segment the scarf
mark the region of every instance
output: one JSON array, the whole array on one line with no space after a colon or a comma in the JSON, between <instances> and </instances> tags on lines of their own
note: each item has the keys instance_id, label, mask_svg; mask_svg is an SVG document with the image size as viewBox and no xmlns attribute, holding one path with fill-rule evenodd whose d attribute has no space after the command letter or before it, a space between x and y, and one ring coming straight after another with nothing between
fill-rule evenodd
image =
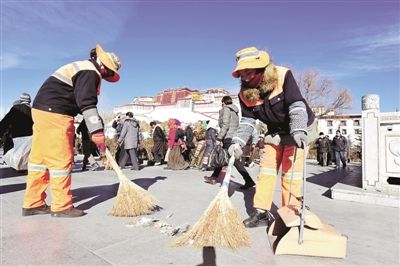
<instances>
[{"instance_id":1,"label":"scarf","mask_svg":"<svg viewBox=\"0 0 400 266\"><path fill-rule=\"evenodd\" d=\"M274 65L270 64L261 72L256 74L251 81L247 82L241 80L241 90L243 95L247 100L251 102L255 102L264 97L269 93L277 86L278 78L277 70ZM259 75L259 74L261 74L261 79Z\"/></svg>"}]
</instances>

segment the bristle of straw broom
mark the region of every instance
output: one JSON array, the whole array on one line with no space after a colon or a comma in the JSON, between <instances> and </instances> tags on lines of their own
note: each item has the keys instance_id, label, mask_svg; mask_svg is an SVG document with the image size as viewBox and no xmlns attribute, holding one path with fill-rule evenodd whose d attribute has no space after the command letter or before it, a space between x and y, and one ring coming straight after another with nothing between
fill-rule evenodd
<instances>
[{"instance_id":1,"label":"bristle of straw broom","mask_svg":"<svg viewBox=\"0 0 400 266\"><path fill-rule=\"evenodd\" d=\"M157 200L147 191L131 182L132 181L128 180L121 180L116 198L112 208L111 213L114 216L119 216L126 217L137 216L147 214L153 210L156 206Z\"/></svg>"},{"instance_id":2,"label":"bristle of straw broom","mask_svg":"<svg viewBox=\"0 0 400 266\"><path fill-rule=\"evenodd\" d=\"M250 246L250 238L248 232L244 226L239 215L230 200L228 194L228 190L232 168L235 160L235 156L231 156L225 176L222 185L222 187L217 195L209 205L201 217L189 231L171 244L172 248L189 244L193 247L206 247L210 246L227 248L232 249L236 249L243 246Z\"/></svg>"},{"instance_id":3,"label":"bristle of straw broom","mask_svg":"<svg viewBox=\"0 0 400 266\"><path fill-rule=\"evenodd\" d=\"M236 249L243 246L250 246L250 238L248 232L244 226L239 215L228 197L227 188L222 188L220 191L207 208L199 220L187 233L183 235L169 246L177 247L189 244L193 247L208 247L206 246L220 247L232 249Z\"/></svg>"},{"instance_id":4,"label":"bristle of straw broom","mask_svg":"<svg viewBox=\"0 0 400 266\"><path fill-rule=\"evenodd\" d=\"M115 161L108 149L106 149L106 156L111 165L117 174L120 182L116 198L112 208L111 213L114 216L127 217L136 216L140 215L147 214L153 210L156 206L157 201L155 197L150 194L149 192L138 186L129 180L124 174L118 165Z\"/></svg>"},{"instance_id":5,"label":"bristle of straw broom","mask_svg":"<svg viewBox=\"0 0 400 266\"><path fill-rule=\"evenodd\" d=\"M203 247L208 246L221 247L233 249L236 249L242 246L248 246L250 243L250 239L248 233L243 224L240 217L229 199L227 192L222 189L221 190L210 204L200 219L192 228L192 229L185 234L171 245L175 247L190 244L194 247Z\"/></svg>"}]
</instances>

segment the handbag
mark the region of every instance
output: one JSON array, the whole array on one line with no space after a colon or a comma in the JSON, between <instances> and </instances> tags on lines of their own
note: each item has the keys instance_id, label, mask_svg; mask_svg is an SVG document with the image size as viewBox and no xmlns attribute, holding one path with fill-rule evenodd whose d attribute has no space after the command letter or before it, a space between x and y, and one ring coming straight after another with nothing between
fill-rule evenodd
<instances>
[{"instance_id":1,"label":"handbag","mask_svg":"<svg viewBox=\"0 0 400 266\"><path fill-rule=\"evenodd\" d=\"M208 167L213 168L223 167L224 166L228 164L229 158L226 150L221 147L223 146L219 145L216 145L213 149L210 154L208 165Z\"/></svg>"}]
</instances>

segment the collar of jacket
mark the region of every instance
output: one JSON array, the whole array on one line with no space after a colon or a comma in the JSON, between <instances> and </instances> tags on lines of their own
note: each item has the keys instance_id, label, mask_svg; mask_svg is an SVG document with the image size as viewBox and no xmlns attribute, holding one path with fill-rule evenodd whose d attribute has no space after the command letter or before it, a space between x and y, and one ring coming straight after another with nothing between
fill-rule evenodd
<instances>
[{"instance_id":1,"label":"collar of jacket","mask_svg":"<svg viewBox=\"0 0 400 266\"><path fill-rule=\"evenodd\" d=\"M264 99L266 98L270 99L274 97L283 91L284 78L285 78L286 73L289 69L280 66L276 66L276 67L278 74L277 81L277 85L272 91L268 92L266 92L259 88L259 98L253 101L251 101L244 96L243 91L242 88L239 93L239 97L244 104L248 107L252 107L264 104ZM263 85L262 83L261 86Z\"/></svg>"},{"instance_id":2,"label":"collar of jacket","mask_svg":"<svg viewBox=\"0 0 400 266\"><path fill-rule=\"evenodd\" d=\"M99 64L95 61L97 60L89 59L90 62L93 63L94 67L95 66L99 73L101 73L101 70Z\"/></svg>"},{"instance_id":3,"label":"collar of jacket","mask_svg":"<svg viewBox=\"0 0 400 266\"><path fill-rule=\"evenodd\" d=\"M100 75L100 79L97 89L97 95L99 96L101 92L101 85L102 79L101 70L99 64L95 61L97 60L90 59L89 60L95 67Z\"/></svg>"},{"instance_id":4,"label":"collar of jacket","mask_svg":"<svg viewBox=\"0 0 400 266\"><path fill-rule=\"evenodd\" d=\"M243 94L243 93L242 89L239 94L239 97L244 104L248 107L252 107L256 106L261 105L264 103L264 99L258 99L254 101L251 101L246 98Z\"/></svg>"}]
</instances>

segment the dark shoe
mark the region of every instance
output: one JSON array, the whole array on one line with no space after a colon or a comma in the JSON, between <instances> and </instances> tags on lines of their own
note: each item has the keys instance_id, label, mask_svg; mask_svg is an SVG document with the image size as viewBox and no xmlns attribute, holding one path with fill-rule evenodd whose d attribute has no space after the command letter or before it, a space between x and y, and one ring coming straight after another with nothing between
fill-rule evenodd
<instances>
[{"instance_id":1,"label":"dark shoe","mask_svg":"<svg viewBox=\"0 0 400 266\"><path fill-rule=\"evenodd\" d=\"M242 190L246 190L255 186L256 184L252 181L248 183L247 182L242 186L240 186L241 191Z\"/></svg>"},{"instance_id":2,"label":"dark shoe","mask_svg":"<svg viewBox=\"0 0 400 266\"><path fill-rule=\"evenodd\" d=\"M263 221L268 222L269 220L269 216L267 210L266 212L262 212L254 211L250 216L250 217L244 220L243 223L247 228L257 227L259 224L259 223Z\"/></svg>"},{"instance_id":3,"label":"dark shoe","mask_svg":"<svg viewBox=\"0 0 400 266\"><path fill-rule=\"evenodd\" d=\"M205 182L213 185L216 184L216 179L213 177L204 176Z\"/></svg>"},{"instance_id":4,"label":"dark shoe","mask_svg":"<svg viewBox=\"0 0 400 266\"><path fill-rule=\"evenodd\" d=\"M50 206L48 206L45 204L43 205L38 207L32 208L23 208L22 211L22 216L40 215L43 214L49 214L51 213Z\"/></svg>"},{"instance_id":5,"label":"dark shoe","mask_svg":"<svg viewBox=\"0 0 400 266\"><path fill-rule=\"evenodd\" d=\"M57 212L51 212L51 216L54 217L70 217L70 218L83 216L85 214L82 210L78 209L73 206L71 206L71 207L65 210Z\"/></svg>"}]
</instances>

